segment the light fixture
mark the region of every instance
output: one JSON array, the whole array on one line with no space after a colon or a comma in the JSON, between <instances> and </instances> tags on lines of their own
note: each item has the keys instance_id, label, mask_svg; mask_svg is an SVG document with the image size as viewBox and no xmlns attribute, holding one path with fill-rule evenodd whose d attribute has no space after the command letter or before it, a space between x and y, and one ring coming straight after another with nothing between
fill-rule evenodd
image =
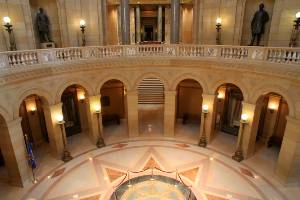
<instances>
[{"instance_id":1,"label":"light fixture","mask_svg":"<svg viewBox=\"0 0 300 200\"><path fill-rule=\"evenodd\" d=\"M224 93L220 92L218 92L217 98L220 99L224 99L225 95Z\"/></svg>"},{"instance_id":2,"label":"light fixture","mask_svg":"<svg viewBox=\"0 0 300 200\"><path fill-rule=\"evenodd\" d=\"M219 25L221 25L222 21L222 20L219 16L216 20L216 24Z\"/></svg>"},{"instance_id":3,"label":"light fixture","mask_svg":"<svg viewBox=\"0 0 300 200\"><path fill-rule=\"evenodd\" d=\"M220 45L221 43L221 32L222 20L219 16L216 20L216 28L217 32L216 37L216 44Z\"/></svg>"},{"instance_id":4,"label":"light fixture","mask_svg":"<svg viewBox=\"0 0 300 200\"><path fill-rule=\"evenodd\" d=\"M99 104L95 104L94 107L95 113L101 113L101 105Z\"/></svg>"},{"instance_id":5,"label":"light fixture","mask_svg":"<svg viewBox=\"0 0 300 200\"><path fill-rule=\"evenodd\" d=\"M25 104L27 112L30 112L31 115L35 115L33 114L37 111L36 98L34 97L29 97L24 100L25 102Z\"/></svg>"},{"instance_id":6,"label":"light fixture","mask_svg":"<svg viewBox=\"0 0 300 200\"><path fill-rule=\"evenodd\" d=\"M245 113L244 112L241 116L240 125L240 127L238 139L238 143L237 148L233 156L232 155L232 159L237 160L235 161L242 162L240 161L244 160L243 151L242 146L243 148L242 142L243 144L243 134L245 126L248 123L249 119L249 115Z\"/></svg>"},{"instance_id":7,"label":"light fixture","mask_svg":"<svg viewBox=\"0 0 300 200\"><path fill-rule=\"evenodd\" d=\"M294 21L293 29L291 34L289 46L292 47L298 46L297 45L298 31L300 24L300 11L298 12L297 12L295 16L296 16L296 19Z\"/></svg>"},{"instance_id":8,"label":"light fixture","mask_svg":"<svg viewBox=\"0 0 300 200\"><path fill-rule=\"evenodd\" d=\"M4 25L10 25L11 21L10 17L6 16L3 18Z\"/></svg>"},{"instance_id":9,"label":"light fixture","mask_svg":"<svg viewBox=\"0 0 300 200\"><path fill-rule=\"evenodd\" d=\"M249 114L245 114L245 113L241 115L241 123L246 124L244 123L248 123L249 116L247 115Z\"/></svg>"},{"instance_id":10,"label":"light fixture","mask_svg":"<svg viewBox=\"0 0 300 200\"><path fill-rule=\"evenodd\" d=\"M10 51L15 51L17 50L14 36L13 31L13 27L12 29L13 25L11 23L11 18L7 16L6 15L3 19L5 30L8 32L9 36Z\"/></svg>"},{"instance_id":11,"label":"light fixture","mask_svg":"<svg viewBox=\"0 0 300 200\"><path fill-rule=\"evenodd\" d=\"M202 112L206 114L208 113L208 108L209 108L207 104L204 104L202 107Z\"/></svg>"},{"instance_id":12,"label":"light fixture","mask_svg":"<svg viewBox=\"0 0 300 200\"><path fill-rule=\"evenodd\" d=\"M73 158L67 148L67 144L65 132L64 123L65 123L64 118L62 113L60 113L56 115L56 119L59 126L60 126L62 138L63 144L63 149L62 160L65 162L67 162L73 159Z\"/></svg>"},{"instance_id":13,"label":"light fixture","mask_svg":"<svg viewBox=\"0 0 300 200\"><path fill-rule=\"evenodd\" d=\"M62 114L58 114L56 115L56 119L59 125L60 124L64 124L64 122L65 124L64 119Z\"/></svg>"},{"instance_id":14,"label":"light fixture","mask_svg":"<svg viewBox=\"0 0 300 200\"><path fill-rule=\"evenodd\" d=\"M36 110L37 110L36 106L32 105L30 108L30 112L33 116Z\"/></svg>"},{"instance_id":15,"label":"light fixture","mask_svg":"<svg viewBox=\"0 0 300 200\"><path fill-rule=\"evenodd\" d=\"M82 46L85 46L86 45L85 32L86 24L85 20L81 19L79 23L80 24L80 28L82 33Z\"/></svg>"},{"instance_id":16,"label":"light fixture","mask_svg":"<svg viewBox=\"0 0 300 200\"><path fill-rule=\"evenodd\" d=\"M278 106L274 103L270 103L269 102L268 107L270 111L270 113L274 113L274 111L278 109Z\"/></svg>"},{"instance_id":17,"label":"light fixture","mask_svg":"<svg viewBox=\"0 0 300 200\"><path fill-rule=\"evenodd\" d=\"M78 96L79 101L83 103L85 99L85 94L84 93L80 93Z\"/></svg>"},{"instance_id":18,"label":"light fixture","mask_svg":"<svg viewBox=\"0 0 300 200\"><path fill-rule=\"evenodd\" d=\"M99 135L98 138L96 145L98 148L102 148L102 147L106 146L104 140L102 136L100 124L101 107L101 103L96 103L95 105L94 103L94 108L97 118L98 134Z\"/></svg>"},{"instance_id":19,"label":"light fixture","mask_svg":"<svg viewBox=\"0 0 300 200\"><path fill-rule=\"evenodd\" d=\"M205 103L202 107L203 119L203 127L202 132L198 145L201 147L206 147L207 145L206 130L205 131L206 121L206 117L208 113L209 106L206 104Z\"/></svg>"}]
</instances>

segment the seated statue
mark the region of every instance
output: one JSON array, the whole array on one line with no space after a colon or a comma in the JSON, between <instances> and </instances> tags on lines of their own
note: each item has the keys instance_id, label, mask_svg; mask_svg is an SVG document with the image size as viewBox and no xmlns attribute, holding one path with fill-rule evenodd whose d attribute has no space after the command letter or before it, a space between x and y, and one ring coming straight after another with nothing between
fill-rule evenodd
<instances>
[{"instance_id":1,"label":"seated statue","mask_svg":"<svg viewBox=\"0 0 300 200\"><path fill-rule=\"evenodd\" d=\"M252 37L251 41L250 46L253 46L255 39L257 40L257 46L259 46L262 34L264 33L265 29L265 24L269 21L269 17L268 13L264 10L264 5L262 2L259 6L259 10L257 11L256 12L253 18L251 23Z\"/></svg>"},{"instance_id":2,"label":"seated statue","mask_svg":"<svg viewBox=\"0 0 300 200\"><path fill-rule=\"evenodd\" d=\"M50 37L50 28L49 30L50 22L48 16L45 14L43 8L39 8L39 12L37 14L36 19L37 27L39 34L40 41L41 43L48 42L52 42L51 38Z\"/></svg>"}]
</instances>

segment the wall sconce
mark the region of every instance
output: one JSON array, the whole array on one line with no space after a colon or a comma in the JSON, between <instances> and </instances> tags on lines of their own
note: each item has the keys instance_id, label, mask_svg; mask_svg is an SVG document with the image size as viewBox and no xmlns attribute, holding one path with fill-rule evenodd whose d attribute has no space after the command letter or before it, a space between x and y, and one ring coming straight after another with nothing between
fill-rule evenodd
<instances>
[{"instance_id":1,"label":"wall sconce","mask_svg":"<svg viewBox=\"0 0 300 200\"><path fill-rule=\"evenodd\" d=\"M203 119L203 130L201 135L200 140L198 144L201 147L206 147L207 145L207 141L205 128L206 124L206 117L208 113L209 106L206 104L205 103L202 107Z\"/></svg>"},{"instance_id":2,"label":"wall sconce","mask_svg":"<svg viewBox=\"0 0 300 200\"><path fill-rule=\"evenodd\" d=\"M10 51L15 51L17 50L14 36L13 31L13 27L12 29L13 25L12 26L11 21L10 17L7 16L3 18L4 26L6 28L5 30L7 31L9 35Z\"/></svg>"},{"instance_id":3,"label":"wall sconce","mask_svg":"<svg viewBox=\"0 0 300 200\"><path fill-rule=\"evenodd\" d=\"M35 111L36 113L37 107L33 105L32 105L31 104L30 111L31 115L34 115Z\"/></svg>"},{"instance_id":4,"label":"wall sconce","mask_svg":"<svg viewBox=\"0 0 300 200\"><path fill-rule=\"evenodd\" d=\"M242 149L243 135L245 125L248 124L249 120L249 115L244 113L241 115L240 126L240 130L238 138L238 142L237 149L235 152L235 153L232 157L232 159L237 160L235 161L242 162L240 161L244 160L243 151Z\"/></svg>"},{"instance_id":5,"label":"wall sconce","mask_svg":"<svg viewBox=\"0 0 300 200\"><path fill-rule=\"evenodd\" d=\"M271 114L273 114L275 110L279 109L278 108L278 105L274 104L276 103L270 103L269 101L268 108L269 109Z\"/></svg>"},{"instance_id":6,"label":"wall sconce","mask_svg":"<svg viewBox=\"0 0 300 200\"><path fill-rule=\"evenodd\" d=\"M85 32L86 24L85 20L80 20L80 27L82 34L82 46L85 46L86 45Z\"/></svg>"},{"instance_id":7,"label":"wall sconce","mask_svg":"<svg viewBox=\"0 0 300 200\"><path fill-rule=\"evenodd\" d=\"M98 133L99 136L96 144L97 147L100 148L104 147L105 145L104 139L103 139L100 126L100 122L101 108L101 104L99 103L100 104L95 104L94 107L95 112L97 116Z\"/></svg>"},{"instance_id":8,"label":"wall sconce","mask_svg":"<svg viewBox=\"0 0 300 200\"><path fill-rule=\"evenodd\" d=\"M57 114L56 117L57 122L60 127L61 131L62 138L63 142L63 149L62 160L65 162L67 162L73 159L73 158L67 148L66 141L65 129L64 126L65 122L62 114L60 113L61 114Z\"/></svg>"},{"instance_id":9,"label":"wall sconce","mask_svg":"<svg viewBox=\"0 0 300 200\"><path fill-rule=\"evenodd\" d=\"M243 124L249 123L248 122L249 118L248 114L242 114L241 117L241 121L239 121Z\"/></svg>"},{"instance_id":10,"label":"wall sconce","mask_svg":"<svg viewBox=\"0 0 300 200\"><path fill-rule=\"evenodd\" d=\"M32 98L27 98L23 101L25 101L25 104L27 112L30 112L31 115L35 115L33 114L37 111L37 107L35 98L34 97Z\"/></svg>"},{"instance_id":11,"label":"wall sconce","mask_svg":"<svg viewBox=\"0 0 300 200\"><path fill-rule=\"evenodd\" d=\"M222 20L219 16L216 20L216 28L217 32L216 39L216 44L219 45L221 44L221 29L222 23L221 25L222 21Z\"/></svg>"},{"instance_id":12,"label":"wall sconce","mask_svg":"<svg viewBox=\"0 0 300 200\"><path fill-rule=\"evenodd\" d=\"M300 24L300 12L297 12L296 15L296 19L294 21L293 29L291 35L289 46L291 47L295 47L297 44L297 35Z\"/></svg>"}]
</instances>

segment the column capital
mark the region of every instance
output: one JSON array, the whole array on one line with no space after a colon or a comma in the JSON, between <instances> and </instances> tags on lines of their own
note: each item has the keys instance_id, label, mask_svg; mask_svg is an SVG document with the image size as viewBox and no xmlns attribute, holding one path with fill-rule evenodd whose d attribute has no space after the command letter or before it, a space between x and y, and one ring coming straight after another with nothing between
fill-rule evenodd
<instances>
[{"instance_id":1,"label":"column capital","mask_svg":"<svg viewBox=\"0 0 300 200\"><path fill-rule=\"evenodd\" d=\"M168 91L169 90L166 91L165 89L164 93L165 95L169 95L172 96L177 94L177 93L176 89L175 91L170 91L172 90Z\"/></svg>"},{"instance_id":2,"label":"column capital","mask_svg":"<svg viewBox=\"0 0 300 200\"><path fill-rule=\"evenodd\" d=\"M136 90L132 90L130 91L126 91L126 94L129 95L137 95L138 93L138 91Z\"/></svg>"},{"instance_id":3,"label":"column capital","mask_svg":"<svg viewBox=\"0 0 300 200\"><path fill-rule=\"evenodd\" d=\"M6 124L7 129L8 128L16 125L21 124L22 118L20 117L18 117L10 121L7 121Z\"/></svg>"}]
</instances>

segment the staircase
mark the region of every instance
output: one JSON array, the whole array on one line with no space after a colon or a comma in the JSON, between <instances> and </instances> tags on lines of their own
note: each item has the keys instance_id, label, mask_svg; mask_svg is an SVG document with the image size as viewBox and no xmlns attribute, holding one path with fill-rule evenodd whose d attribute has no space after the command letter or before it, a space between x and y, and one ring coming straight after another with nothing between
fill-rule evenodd
<instances>
[{"instance_id":1,"label":"staircase","mask_svg":"<svg viewBox=\"0 0 300 200\"><path fill-rule=\"evenodd\" d=\"M138 89L138 103L141 104L163 104L164 102L164 87L160 80L157 78L146 78L139 84Z\"/></svg>"}]
</instances>

